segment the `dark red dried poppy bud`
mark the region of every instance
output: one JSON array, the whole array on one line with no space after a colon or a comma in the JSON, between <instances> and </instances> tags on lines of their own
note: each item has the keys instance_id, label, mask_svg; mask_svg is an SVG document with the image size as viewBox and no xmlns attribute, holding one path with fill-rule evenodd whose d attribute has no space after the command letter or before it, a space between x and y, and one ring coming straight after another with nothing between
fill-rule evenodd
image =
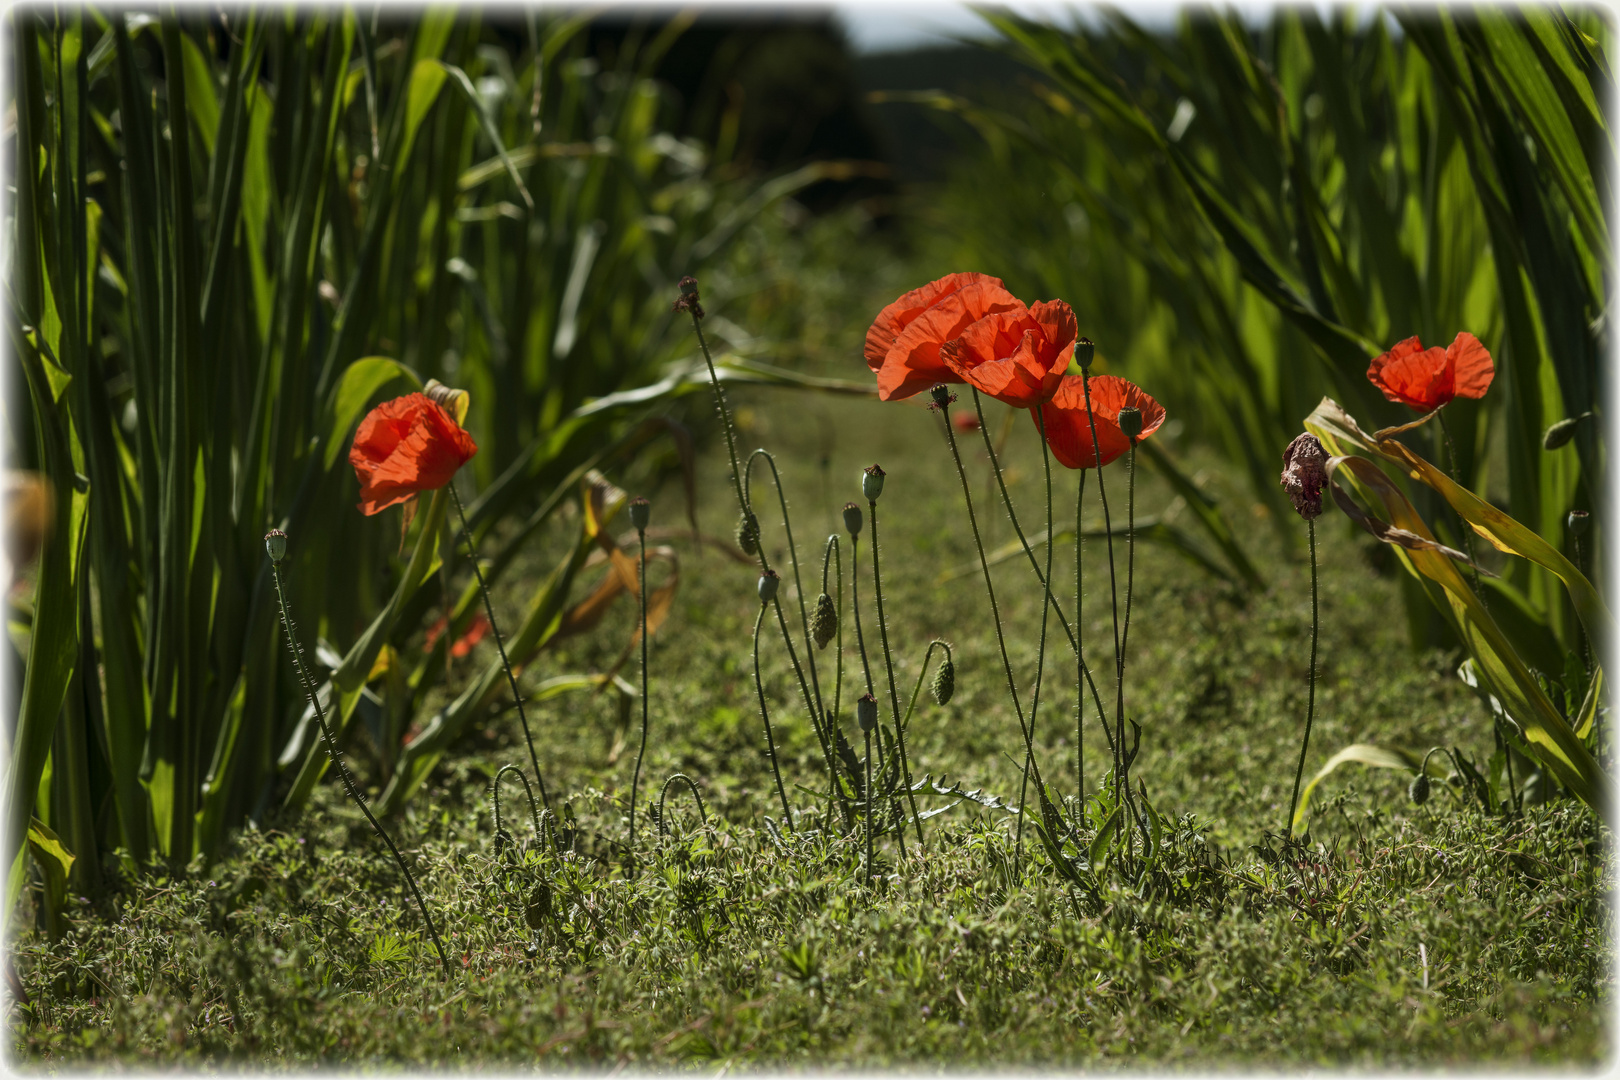
<instances>
[{"instance_id":1,"label":"dark red dried poppy bud","mask_svg":"<svg viewBox=\"0 0 1620 1080\"><path fill-rule=\"evenodd\" d=\"M864 470L862 480L862 487L863 493L869 502L875 502L881 494L884 484L885 472L879 465L875 464Z\"/></svg>"},{"instance_id":2,"label":"dark red dried poppy bud","mask_svg":"<svg viewBox=\"0 0 1620 1080\"><path fill-rule=\"evenodd\" d=\"M853 502L848 502L843 509L844 522L847 530L852 536L859 536L863 523L863 515L858 505Z\"/></svg>"},{"instance_id":3,"label":"dark red dried poppy bud","mask_svg":"<svg viewBox=\"0 0 1620 1080\"><path fill-rule=\"evenodd\" d=\"M706 315L701 305L697 280L693 277L687 275L678 282L681 294L674 302L672 310L677 311L689 311L698 319L702 319Z\"/></svg>"},{"instance_id":4,"label":"dark red dried poppy bud","mask_svg":"<svg viewBox=\"0 0 1620 1080\"><path fill-rule=\"evenodd\" d=\"M1327 456L1320 442L1313 434L1305 433L1296 437L1289 445L1284 456L1285 468L1279 481L1289 496L1296 510L1303 519L1310 521L1320 516L1323 508L1322 492L1327 482L1326 466Z\"/></svg>"},{"instance_id":5,"label":"dark red dried poppy bud","mask_svg":"<svg viewBox=\"0 0 1620 1080\"><path fill-rule=\"evenodd\" d=\"M628 515L633 526L639 532L645 532L650 519L650 502L644 497L638 496L631 500L628 509Z\"/></svg>"}]
</instances>

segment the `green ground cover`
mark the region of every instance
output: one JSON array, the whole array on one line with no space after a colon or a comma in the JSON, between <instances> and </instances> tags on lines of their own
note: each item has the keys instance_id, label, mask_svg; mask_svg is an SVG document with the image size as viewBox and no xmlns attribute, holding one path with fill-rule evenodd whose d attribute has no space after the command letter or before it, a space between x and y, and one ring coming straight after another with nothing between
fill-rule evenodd
<instances>
[{"instance_id":1,"label":"green ground cover","mask_svg":"<svg viewBox=\"0 0 1620 1080\"><path fill-rule=\"evenodd\" d=\"M1163 438L1236 521L1269 587L1247 598L1161 546L1139 547L1128 706L1145 730L1135 773L1174 828L1157 872L1134 885L1111 873L1090 896L1065 887L1026 834L1020 878L1012 817L965 803L926 822L927 847L883 845L877 884L863 886L860 839L820 833L814 811L784 840L763 827L776 802L749 665L755 571L714 543L675 538L681 577L673 611L652 647L651 728L640 805L676 770L698 780L709 821L672 788L662 840L643 809L633 866L622 849L637 732L611 694L557 698L532 707L548 787L574 814L575 850L559 857L533 844L519 786L504 788L505 823L518 842L496 844L488 781L502 764L527 760L514 712L493 712L456 746L395 825L454 957L443 978L398 871L336 784L324 784L304 814L245 832L225 858L191 875L127 876L74 916L61 940L23 933L15 963L32 1002L13 1016L13 1061L28 1068L98 1064L632 1067L1343 1065L1595 1065L1608 1059L1612 947L1603 834L1591 810L1566 798L1511 819L1485 816L1443 787L1422 807L1407 801L1405 774L1346 767L1317 790L1309 846L1278 849L1305 703L1310 581L1297 553L1283 552L1240 479L1198 448ZM936 417L921 406L755 390L734 397L745 447L769 447L780 459L809 593L817 591L820 546L867 463L884 463L883 563L890 632L903 694L935 636L955 645L957 695L942 709L923 696L907 737L915 769L1016 801L1019 741L986 612L957 485ZM1410 649L1395 580L1377 575L1363 542L1332 515L1322 520L1323 612L1321 678L1310 768L1354 741L1421 750L1440 742L1488 758L1490 723L1455 673L1458 655ZM763 664L783 771L797 809L810 811L825 774L779 638L767 636ZM1047 690L1037 726L1044 770L1062 793L1075 793L1073 655L1049 645ZM596 630L540 656L523 681L612 667L636 623L623 603ZM1026 689L1035 667L1040 600L1026 563L996 568L1015 666ZM1017 417L1003 461L1026 528L1039 530L1042 483L1035 431ZM735 513L719 438L698 461L699 524L707 535L727 537ZM504 626L565 543L563 526L536 543L495 601ZM684 524L680 480L645 464L613 480L653 498L654 528ZM1109 636L1104 547L1088 540L1084 641ZM855 359L867 309L856 305L821 328L812 353ZM978 452L968 466L992 546L1013 539ZM1137 513L1175 516L1174 497L1144 469ZM854 640L846 620L843 722L853 738ZM1087 733L1088 791L1096 788L1108 754L1093 721ZM447 696L487 662L488 639L457 665ZM1057 584L1072 611L1073 547L1056 550ZM762 513L767 551L787 575L779 520ZM1073 522L1072 474L1059 472L1058 520Z\"/></svg>"}]
</instances>

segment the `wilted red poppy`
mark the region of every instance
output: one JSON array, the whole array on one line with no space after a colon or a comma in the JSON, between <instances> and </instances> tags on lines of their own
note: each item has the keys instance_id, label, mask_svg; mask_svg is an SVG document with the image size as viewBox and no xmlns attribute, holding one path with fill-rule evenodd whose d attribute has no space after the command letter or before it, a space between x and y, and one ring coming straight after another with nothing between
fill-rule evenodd
<instances>
[{"instance_id":1,"label":"wilted red poppy","mask_svg":"<svg viewBox=\"0 0 1620 1080\"><path fill-rule=\"evenodd\" d=\"M996 312L1023 310L1024 305L1004 288L1001 280L981 273L954 273L905 294L881 311L866 335L864 354L869 367L876 373L881 399L886 401L907 398L938 383L962 381L940 361L940 347L961 334L971 323Z\"/></svg>"},{"instance_id":2,"label":"wilted red poppy","mask_svg":"<svg viewBox=\"0 0 1620 1080\"><path fill-rule=\"evenodd\" d=\"M1083 376L1065 376L1051 400L1040 408L1047 442L1058 462L1071 469L1089 468L1110 463L1130 449L1130 441L1120 428L1118 418L1121 409L1131 405L1141 411L1142 428L1138 442L1150 436L1165 421L1164 407L1129 380L1119 376L1099 375L1090 378L1091 415L1095 417L1095 452Z\"/></svg>"},{"instance_id":3,"label":"wilted red poppy","mask_svg":"<svg viewBox=\"0 0 1620 1080\"><path fill-rule=\"evenodd\" d=\"M402 502L421 491L438 489L448 483L460 466L478 453L474 440L445 409L421 393L414 393L379 404L360 422L349 457L361 486L360 510L369 516Z\"/></svg>"},{"instance_id":4,"label":"wilted red poppy","mask_svg":"<svg viewBox=\"0 0 1620 1080\"><path fill-rule=\"evenodd\" d=\"M1078 331L1076 318L1068 305L1060 300L1036 303L1032 308L990 314L969 325L958 337L945 343L940 350L940 359L960 379L1000 401L1016 407L1030 408L1048 401L1055 392L1071 359Z\"/></svg>"},{"instance_id":5,"label":"wilted red poppy","mask_svg":"<svg viewBox=\"0 0 1620 1080\"><path fill-rule=\"evenodd\" d=\"M1430 412L1458 396L1480 399L1488 389L1494 376L1494 365L1490 354L1474 335L1462 331L1448 348L1434 347L1424 350L1417 335L1404 340L1373 360L1368 369L1368 378L1389 400L1400 402L1423 412Z\"/></svg>"}]
</instances>

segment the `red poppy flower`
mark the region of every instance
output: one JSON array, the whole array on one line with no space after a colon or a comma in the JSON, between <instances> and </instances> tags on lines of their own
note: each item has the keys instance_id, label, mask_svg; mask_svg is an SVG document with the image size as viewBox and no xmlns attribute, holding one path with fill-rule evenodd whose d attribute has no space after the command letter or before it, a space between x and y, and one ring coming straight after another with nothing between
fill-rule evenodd
<instances>
[{"instance_id":1,"label":"red poppy flower","mask_svg":"<svg viewBox=\"0 0 1620 1080\"><path fill-rule=\"evenodd\" d=\"M1494 378L1494 365L1490 354L1474 335L1462 331L1448 348L1434 347L1424 350L1417 335L1404 340L1370 362L1368 379L1390 400L1403 403L1423 412L1429 412L1460 396L1475 399L1482 398Z\"/></svg>"},{"instance_id":2,"label":"red poppy flower","mask_svg":"<svg viewBox=\"0 0 1620 1080\"><path fill-rule=\"evenodd\" d=\"M975 412L959 411L951 415L951 419L954 427L959 432L966 434L979 430L980 422Z\"/></svg>"},{"instance_id":3,"label":"red poppy flower","mask_svg":"<svg viewBox=\"0 0 1620 1080\"><path fill-rule=\"evenodd\" d=\"M402 502L419 492L443 487L461 466L478 452L475 442L444 408L418 392L378 404L359 424L349 458L361 486L360 510L369 516Z\"/></svg>"},{"instance_id":4,"label":"red poppy flower","mask_svg":"<svg viewBox=\"0 0 1620 1080\"><path fill-rule=\"evenodd\" d=\"M450 645L450 653L453 658L464 658L487 634L491 626L485 614L478 612L464 634ZM431 652L448 625L448 617L442 616L427 630L423 648L423 652Z\"/></svg>"},{"instance_id":5,"label":"red poppy flower","mask_svg":"<svg viewBox=\"0 0 1620 1080\"><path fill-rule=\"evenodd\" d=\"M1130 441L1119 427L1118 418L1121 408L1133 406L1142 413L1142 429L1137 441L1149 437L1165 421L1164 407L1129 380L1119 376L1099 375L1090 378L1091 416L1087 412L1083 376L1065 376L1051 400L1040 408L1047 442L1054 456L1068 469L1083 469L1108 464L1130 449ZM1091 425L1092 415L1095 419L1095 453Z\"/></svg>"},{"instance_id":6,"label":"red poppy flower","mask_svg":"<svg viewBox=\"0 0 1620 1080\"><path fill-rule=\"evenodd\" d=\"M1078 333L1076 318L1068 305L1061 301L1040 302L1029 309L994 313L972 323L956 338L941 346L939 357L954 374L980 391L1014 407L1030 408L1048 401L1056 391L1071 358Z\"/></svg>"},{"instance_id":7,"label":"red poppy flower","mask_svg":"<svg viewBox=\"0 0 1620 1080\"><path fill-rule=\"evenodd\" d=\"M992 313L1024 309L1024 304L1005 290L1000 279L977 273L954 273L907 293L882 310L866 335L864 354L868 365L877 376L881 399L886 401L907 398L938 383L962 381L939 360L940 347L961 334L970 324Z\"/></svg>"}]
</instances>

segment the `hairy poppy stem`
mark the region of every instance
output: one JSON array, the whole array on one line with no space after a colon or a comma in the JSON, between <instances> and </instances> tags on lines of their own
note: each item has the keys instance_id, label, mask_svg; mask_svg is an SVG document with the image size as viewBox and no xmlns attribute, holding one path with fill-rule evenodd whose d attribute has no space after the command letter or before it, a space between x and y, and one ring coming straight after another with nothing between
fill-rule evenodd
<instances>
[{"instance_id":1,"label":"hairy poppy stem","mask_svg":"<svg viewBox=\"0 0 1620 1080\"><path fill-rule=\"evenodd\" d=\"M977 388L972 388L973 398L981 432L995 479L1010 522L1031 566L1038 580L1044 588L1050 575L1044 574L1022 529L1005 484L997 453L991 440L984 418L981 398ZM1073 649L1076 645L1076 635L1061 609L1058 601L1048 590L1047 599ZM1049 524L1047 542L1049 547L1052 541Z\"/></svg>"},{"instance_id":2,"label":"hairy poppy stem","mask_svg":"<svg viewBox=\"0 0 1620 1080\"><path fill-rule=\"evenodd\" d=\"M911 695L906 713L902 721L902 726L908 726L915 709L918 698L935 648L944 648L948 662L952 662L952 653L950 645L941 639L935 639L930 644L927 650Z\"/></svg>"},{"instance_id":3,"label":"hairy poppy stem","mask_svg":"<svg viewBox=\"0 0 1620 1080\"><path fill-rule=\"evenodd\" d=\"M1029 776L1034 765L1033 738L1036 727L1043 677L1049 613L1053 606L1051 602L1051 581L1054 523L1052 492L1050 450L1047 441L1043 414L1038 405L1035 412L1043 453L1043 469L1047 509L1047 521L1046 568L1042 579L1046 594L1043 600L1036 672L1029 716L1030 738L1020 795L1020 810L1025 806ZM1015 846L1015 853L1021 853L1021 837L1025 815L1021 812L1019 817L1018 840ZM1045 793L1043 789L1039 793L1043 807L1046 801Z\"/></svg>"},{"instance_id":4,"label":"hairy poppy stem","mask_svg":"<svg viewBox=\"0 0 1620 1080\"><path fill-rule=\"evenodd\" d=\"M874 837L873 808L875 799L872 770L872 732L869 728L864 733L866 784L865 782L865 807L866 855L865 874L867 887L871 886L874 855Z\"/></svg>"},{"instance_id":5,"label":"hairy poppy stem","mask_svg":"<svg viewBox=\"0 0 1620 1080\"><path fill-rule=\"evenodd\" d=\"M459 496L452 482L446 485L462 525L462 531L468 543L469 560L475 573L492 635L495 639L504 670L507 676L521 724L543 803L547 810L551 809L548 793L538 763L537 755L521 695L504 646L504 640L498 628L489 593L478 559L477 548Z\"/></svg>"},{"instance_id":6,"label":"hairy poppy stem","mask_svg":"<svg viewBox=\"0 0 1620 1080\"><path fill-rule=\"evenodd\" d=\"M1123 767L1123 684L1121 672L1121 645L1115 561L1112 539L1111 517L1108 504L1099 444L1089 388L1090 373L1086 371L1081 374L1086 409L1092 442L1092 455L1097 469L1099 480L1098 488L1104 516L1104 528L1108 551L1116 669L1116 720L1118 728L1113 748L1115 764L1114 774L1115 802L1121 802L1121 775Z\"/></svg>"},{"instance_id":7,"label":"hairy poppy stem","mask_svg":"<svg viewBox=\"0 0 1620 1080\"><path fill-rule=\"evenodd\" d=\"M646 582L646 555L645 530L638 527L639 555L638 587L640 602L641 659L640 685L642 720L640 745L633 775L629 819L629 843L633 849L635 841L635 821L639 779L647 742L649 725L648 664L649 637L648 628Z\"/></svg>"},{"instance_id":8,"label":"hairy poppy stem","mask_svg":"<svg viewBox=\"0 0 1620 1080\"><path fill-rule=\"evenodd\" d=\"M881 642L883 650L898 750L907 797L918 836L919 846L925 845L920 817L917 810L914 793L911 789L912 781L899 709L892 657L888 643L881 585L877 504L876 500L869 500L872 536L871 541L874 587Z\"/></svg>"},{"instance_id":9,"label":"hairy poppy stem","mask_svg":"<svg viewBox=\"0 0 1620 1080\"><path fill-rule=\"evenodd\" d=\"M940 411L947 440L963 488L965 504L992 611L993 622L1010 694L1027 750L1033 760L1032 741L1024 716L1006 644L988 562L973 507L969 484L948 413L948 405L941 405ZM1035 763L1037 783L1039 782L1038 763ZM1020 824L1024 812L1020 806Z\"/></svg>"},{"instance_id":10,"label":"hairy poppy stem","mask_svg":"<svg viewBox=\"0 0 1620 1080\"><path fill-rule=\"evenodd\" d=\"M417 903L443 970L448 973L449 965L439 937L414 876L389 835L375 818L352 776L343 762L321 706L317 692L303 662L302 653L285 599L279 565L274 559L271 566L283 627L292 657L303 688L310 702L331 760L336 768L345 791L360 809L368 822L388 848L405 878Z\"/></svg>"},{"instance_id":11,"label":"hairy poppy stem","mask_svg":"<svg viewBox=\"0 0 1620 1080\"><path fill-rule=\"evenodd\" d=\"M779 769L774 739L768 713L768 708L763 688L759 658L759 638L768 604L762 601L754 630L753 649L753 662L755 683L767 740L768 755L771 765L784 816L784 825L791 829L792 825L791 813Z\"/></svg>"},{"instance_id":12,"label":"hairy poppy stem","mask_svg":"<svg viewBox=\"0 0 1620 1080\"><path fill-rule=\"evenodd\" d=\"M718 412L721 418L732 470L732 477L740 509L746 513L748 509L742 486L742 473L739 465L734 432L723 389L701 328L701 319L697 310L690 310L695 333L707 366Z\"/></svg>"},{"instance_id":13,"label":"hairy poppy stem","mask_svg":"<svg viewBox=\"0 0 1620 1080\"><path fill-rule=\"evenodd\" d=\"M1308 678L1308 702L1306 724L1287 819L1285 823L1284 836L1291 836L1314 715L1314 703L1319 622L1316 542L1314 520L1308 520L1312 592L1312 629L1310 663Z\"/></svg>"}]
</instances>

